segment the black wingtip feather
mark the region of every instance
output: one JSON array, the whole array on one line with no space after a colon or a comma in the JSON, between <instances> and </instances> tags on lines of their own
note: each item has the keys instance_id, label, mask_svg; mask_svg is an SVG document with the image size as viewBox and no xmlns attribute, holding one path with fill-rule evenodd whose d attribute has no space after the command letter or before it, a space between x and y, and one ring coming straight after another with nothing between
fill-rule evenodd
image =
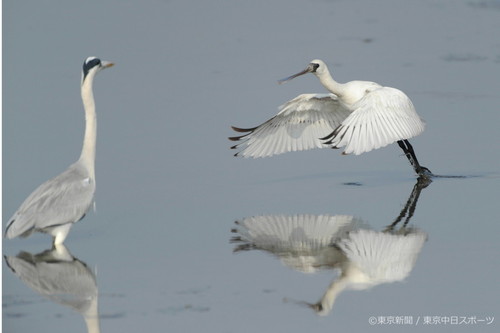
<instances>
[{"instance_id":1,"label":"black wingtip feather","mask_svg":"<svg viewBox=\"0 0 500 333\"><path fill-rule=\"evenodd\" d=\"M335 131L332 131L331 133L324 137L318 139L323 140L328 140L333 138L335 134Z\"/></svg>"},{"instance_id":2,"label":"black wingtip feather","mask_svg":"<svg viewBox=\"0 0 500 333\"><path fill-rule=\"evenodd\" d=\"M241 132L243 133L250 132L254 131L257 127L244 129L245 128L240 128L233 126L231 126L232 129L237 132Z\"/></svg>"}]
</instances>

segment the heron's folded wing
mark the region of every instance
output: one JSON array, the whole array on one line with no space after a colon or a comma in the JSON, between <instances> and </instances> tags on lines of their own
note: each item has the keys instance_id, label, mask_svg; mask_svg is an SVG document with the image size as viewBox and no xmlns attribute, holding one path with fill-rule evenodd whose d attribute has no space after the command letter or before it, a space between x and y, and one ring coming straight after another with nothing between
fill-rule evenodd
<instances>
[{"instance_id":1,"label":"heron's folded wing","mask_svg":"<svg viewBox=\"0 0 500 333\"><path fill-rule=\"evenodd\" d=\"M388 87L383 87L372 91L353 105L353 112L344 120L340 126L324 139L327 139L326 143L338 148L345 146L344 153L357 155L366 152L383 147L399 140L408 139L418 135L424 130L425 124L423 120L417 114L411 101L404 93L397 89Z\"/></svg>"},{"instance_id":2,"label":"heron's folded wing","mask_svg":"<svg viewBox=\"0 0 500 333\"><path fill-rule=\"evenodd\" d=\"M233 127L234 131L246 133L246 134L228 139L241 142L230 148L235 149L242 149L235 156L251 157L255 158L266 157L292 151L298 151L326 147L319 138L323 137L335 129L351 113L338 100L334 94L302 94L281 106L278 114L257 127L245 129Z\"/></svg>"},{"instance_id":3,"label":"heron's folded wing","mask_svg":"<svg viewBox=\"0 0 500 333\"><path fill-rule=\"evenodd\" d=\"M73 164L66 171L42 184L25 200L9 221L6 231L6 237L11 238L28 233L33 229L42 229L67 223L75 222L83 216L92 204L95 188L95 184L94 180L89 178L86 172L77 164Z\"/></svg>"}]
</instances>

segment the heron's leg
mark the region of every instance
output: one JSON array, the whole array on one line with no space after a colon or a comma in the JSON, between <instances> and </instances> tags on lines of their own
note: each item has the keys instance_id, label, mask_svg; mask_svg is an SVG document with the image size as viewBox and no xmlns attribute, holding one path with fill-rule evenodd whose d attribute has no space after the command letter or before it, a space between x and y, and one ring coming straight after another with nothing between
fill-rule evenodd
<instances>
[{"instance_id":1,"label":"heron's leg","mask_svg":"<svg viewBox=\"0 0 500 333\"><path fill-rule=\"evenodd\" d=\"M58 245L62 244L67 236L71 228L73 223L68 223L55 227L57 228L52 229L50 233L53 237L53 245L57 246Z\"/></svg>"},{"instance_id":2,"label":"heron's leg","mask_svg":"<svg viewBox=\"0 0 500 333\"><path fill-rule=\"evenodd\" d=\"M397 141L397 142L400 147L404 152L410 163L413 167L415 171L418 175L427 176L432 175L432 172L427 168L420 165L417 158L413 148L409 141L405 139L406 140L401 140Z\"/></svg>"}]
</instances>

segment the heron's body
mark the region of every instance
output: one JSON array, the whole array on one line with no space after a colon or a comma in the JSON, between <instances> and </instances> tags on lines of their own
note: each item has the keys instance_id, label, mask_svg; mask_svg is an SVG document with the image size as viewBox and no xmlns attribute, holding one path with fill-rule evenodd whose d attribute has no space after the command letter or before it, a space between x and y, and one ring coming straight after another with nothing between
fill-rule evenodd
<instances>
[{"instance_id":1,"label":"heron's body","mask_svg":"<svg viewBox=\"0 0 500 333\"><path fill-rule=\"evenodd\" d=\"M50 233L54 238L54 244L62 244L73 224L81 219L92 205L95 191L95 159L96 137L96 117L92 86L94 77L97 72L104 68L112 66L112 63L101 61L94 57L88 57L84 63L81 90L85 113L86 125L82 151L79 159L62 173L39 186L34 192L29 195L9 221L5 231L6 238L13 238L18 236L26 237L35 231Z\"/></svg>"},{"instance_id":2,"label":"heron's body","mask_svg":"<svg viewBox=\"0 0 500 333\"><path fill-rule=\"evenodd\" d=\"M412 148L407 140L423 132L425 124L416 112L411 100L400 90L389 87L384 87L374 82L364 81L353 81L343 84L336 82L331 76L325 63L320 60L313 60L305 70L280 81L285 82L303 74L312 73L316 75L322 84L332 94L302 94L281 106L278 114L257 127L245 129L233 127L234 131L246 133L240 136L230 138L232 141L243 141L231 148L244 148L234 156L252 157L254 158L270 156L287 152L329 147L336 148L344 147L344 153L357 155L397 142L404 151L418 174L428 169L419 166Z\"/></svg>"}]
</instances>

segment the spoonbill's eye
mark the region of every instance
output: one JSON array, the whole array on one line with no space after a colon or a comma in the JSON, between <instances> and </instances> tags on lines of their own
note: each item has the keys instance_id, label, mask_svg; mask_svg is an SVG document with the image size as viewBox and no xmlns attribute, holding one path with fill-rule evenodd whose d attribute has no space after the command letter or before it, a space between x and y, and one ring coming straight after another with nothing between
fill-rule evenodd
<instances>
[{"instance_id":1,"label":"spoonbill's eye","mask_svg":"<svg viewBox=\"0 0 500 333\"><path fill-rule=\"evenodd\" d=\"M320 65L316 63L311 63L312 68L312 72L316 72L316 71L319 67Z\"/></svg>"}]
</instances>

